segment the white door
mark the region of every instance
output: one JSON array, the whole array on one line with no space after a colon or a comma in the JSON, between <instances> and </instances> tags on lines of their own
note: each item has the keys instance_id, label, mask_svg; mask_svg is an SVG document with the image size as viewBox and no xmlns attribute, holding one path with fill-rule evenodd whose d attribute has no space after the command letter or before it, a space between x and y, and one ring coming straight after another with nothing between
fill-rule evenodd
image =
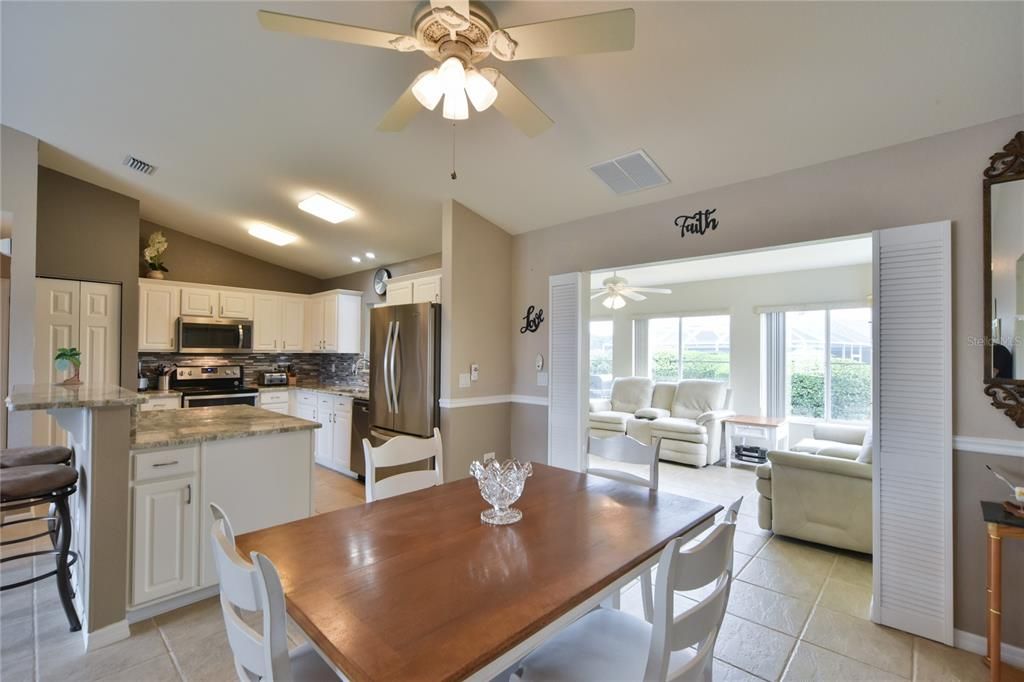
<instances>
[{"instance_id":1,"label":"white door","mask_svg":"<svg viewBox=\"0 0 1024 682\"><path fill-rule=\"evenodd\" d=\"M357 354L361 352L361 346L362 300L360 296L345 294L337 296L339 316L336 326L338 336L336 350L340 353L346 353Z\"/></svg>"},{"instance_id":2,"label":"white door","mask_svg":"<svg viewBox=\"0 0 1024 682\"><path fill-rule=\"evenodd\" d=\"M233 319L253 319L253 295L241 292L223 291L219 293L219 315L222 318Z\"/></svg>"},{"instance_id":3,"label":"white door","mask_svg":"<svg viewBox=\"0 0 1024 682\"><path fill-rule=\"evenodd\" d=\"M176 335L176 327L180 302L180 291L177 287L155 286L140 283L139 334L139 351L173 351L177 350Z\"/></svg>"},{"instance_id":4,"label":"white door","mask_svg":"<svg viewBox=\"0 0 1024 682\"><path fill-rule=\"evenodd\" d=\"M280 308L281 300L278 296L266 295L255 295L253 301L253 351L273 351L278 349L278 340L281 335L281 319Z\"/></svg>"},{"instance_id":5,"label":"white door","mask_svg":"<svg viewBox=\"0 0 1024 682\"><path fill-rule=\"evenodd\" d=\"M413 281L412 300L413 303L427 302L440 303L440 277L431 277Z\"/></svg>"},{"instance_id":6,"label":"white door","mask_svg":"<svg viewBox=\"0 0 1024 682\"><path fill-rule=\"evenodd\" d=\"M874 526L873 621L948 644L953 645L952 406L951 223L941 222L874 232L874 275L873 330L875 358L873 365L873 522Z\"/></svg>"},{"instance_id":7,"label":"white door","mask_svg":"<svg viewBox=\"0 0 1024 682\"><path fill-rule=\"evenodd\" d=\"M81 282L80 293L80 321L79 348L81 352L82 364L80 375L81 381L86 384L120 385L121 286L115 284L88 282Z\"/></svg>"},{"instance_id":8,"label":"white door","mask_svg":"<svg viewBox=\"0 0 1024 682\"><path fill-rule=\"evenodd\" d=\"M197 316L214 317L217 310L218 301L218 291L211 289L185 287L181 288L181 299L180 308L182 316Z\"/></svg>"},{"instance_id":9,"label":"white door","mask_svg":"<svg viewBox=\"0 0 1024 682\"><path fill-rule=\"evenodd\" d=\"M291 351L301 351L305 349L304 340L305 311L306 303L305 299L290 298L286 297L281 299L281 324L280 345L282 350Z\"/></svg>"},{"instance_id":10,"label":"white door","mask_svg":"<svg viewBox=\"0 0 1024 682\"><path fill-rule=\"evenodd\" d=\"M325 305L325 299L322 297L311 299L309 307L309 347L311 351L318 352L324 350L325 329L324 325L325 319L324 313Z\"/></svg>"},{"instance_id":11,"label":"white door","mask_svg":"<svg viewBox=\"0 0 1024 682\"><path fill-rule=\"evenodd\" d=\"M37 278L36 283L35 314L34 318L36 347L34 357L34 373L37 383L56 384L72 376L72 371L56 372L54 358L59 348L78 347L80 334L80 281ZM66 432L57 425L55 420L44 412L34 412L32 419L34 444L67 445Z\"/></svg>"},{"instance_id":12,"label":"white door","mask_svg":"<svg viewBox=\"0 0 1024 682\"><path fill-rule=\"evenodd\" d=\"M137 485L134 489L133 513L132 604L138 604L186 590L197 586L196 532L197 515L196 511L198 499L194 476Z\"/></svg>"},{"instance_id":13,"label":"white door","mask_svg":"<svg viewBox=\"0 0 1024 682\"><path fill-rule=\"evenodd\" d=\"M589 311L588 290L584 285L584 273L569 273L550 277L548 314L549 336L549 389L548 464L578 471L585 469L585 420L588 404L589 375L587 371L588 355L588 329L587 320Z\"/></svg>"},{"instance_id":14,"label":"white door","mask_svg":"<svg viewBox=\"0 0 1024 682\"><path fill-rule=\"evenodd\" d=\"M338 295L332 295L324 298L324 306L323 323L324 333L323 350L331 352L339 352L339 309L341 305L342 296Z\"/></svg>"},{"instance_id":15,"label":"white door","mask_svg":"<svg viewBox=\"0 0 1024 682\"><path fill-rule=\"evenodd\" d=\"M335 401L333 420L332 466L337 470L343 470L351 473L351 438L352 416L352 401L340 398Z\"/></svg>"},{"instance_id":16,"label":"white door","mask_svg":"<svg viewBox=\"0 0 1024 682\"><path fill-rule=\"evenodd\" d=\"M413 303L413 285L411 281L406 281L397 283L389 282L386 294L386 301L388 305L399 305Z\"/></svg>"}]
</instances>

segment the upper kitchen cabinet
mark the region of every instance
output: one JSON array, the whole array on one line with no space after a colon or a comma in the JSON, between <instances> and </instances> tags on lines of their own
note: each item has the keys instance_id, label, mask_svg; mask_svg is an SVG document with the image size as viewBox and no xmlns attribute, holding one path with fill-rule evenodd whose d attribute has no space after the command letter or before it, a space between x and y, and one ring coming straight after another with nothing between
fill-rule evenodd
<instances>
[{"instance_id":1,"label":"upper kitchen cabinet","mask_svg":"<svg viewBox=\"0 0 1024 682\"><path fill-rule=\"evenodd\" d=\"M139 331L138 350L143 351L173 351L177 349L176 332L176 321L179 316L180 287L161 284L157 285L142 281L140 285L139 307Z\"/></svg>"},{"instance_id":2,"label":"upper kitchen cabinet","mask_svg":"<svg viewBox=\"0 0 1024 682\"><path fill-rule=\"evenodd\" d=\"M253 294L242 291L229 291L205 288L183 287L181 291L181 302L180 307L182 316L215 317L230 319L253 319Z\"/></svg>"},{"instance_id":3,"label":"upper kitchen cabinet","mask_svg":"<svg viewBox=\"0 0 1024 682\"><path fill-rule=\"evenodd\" d=\"M441 270L433 270L394 278L389 280L386 296L386 305L397 305L426 302L441 303Z\"/></svg>"},{"instance_id":4,"label":"upper kitchen cabinet","mask_svg":"<svg viewBox=\"0 0 1024 682\"><path fill-rule=\"evenodd\" d=\"M254 319L254 297L251 293L231 291L219 291L219 317L229 319Z\"/></svg>"},{"instance_id":5,"label":"upper kitchen cabinet","mask_svg":"<svg viewBox=\"0 0 1024 682\"><path fill-rule=\"evenodd\" d=\"M309 308L309 347L312 352L345 353L359 354L360 350L361 331L361 293L352 291L337 290L311 296Z\"/></svg>"},{"instance_id":6,"label":"upper kitchen cabinet","mask_svg":"<svg viewBox=\"0 0 1024 682\"><path fill-rule=\"evenodd\" d=\"M306 297L269 294L257 294L252 297L253 301L253 350L259 352L267 352L282 351L299 352L304 351L305 318Z\"/></svg>"}]
</instances>

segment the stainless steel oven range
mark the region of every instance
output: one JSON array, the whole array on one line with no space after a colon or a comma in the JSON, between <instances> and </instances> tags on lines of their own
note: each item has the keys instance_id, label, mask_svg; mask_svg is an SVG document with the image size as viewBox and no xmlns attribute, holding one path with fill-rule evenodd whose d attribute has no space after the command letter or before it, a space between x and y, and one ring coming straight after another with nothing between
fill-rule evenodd
<instances>
[{"instance_id":1,"label":"stainless steel oven range","mask_svg":"<svg viewBox=\"0 0 1024 682\"><path fill-rule=\"evenodd\" d=\"M196 365L194 366L178 366L171 376L170 388L182 393L182 407L205 407L221 405L245 405L258 406L258 389L245 386L244 379L244 368L240 365Z\"/></svg>"}]
</instances>

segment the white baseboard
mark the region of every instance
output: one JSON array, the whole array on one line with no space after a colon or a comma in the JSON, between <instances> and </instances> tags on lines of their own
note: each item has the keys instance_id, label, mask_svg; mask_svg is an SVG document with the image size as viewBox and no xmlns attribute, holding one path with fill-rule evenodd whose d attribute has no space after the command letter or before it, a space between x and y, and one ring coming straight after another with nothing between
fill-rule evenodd
<instances>
[{"instance_id":1,"label":"white baseboard","mask_svg":"<svg viewBox=\"0 0 1024 682\"><path fill-rule=\"evenodd\" d=\"M128 638L130 635L128 620L122 620L112 624L91 632L87 632L87 625L83 626L82 633L86 651L90 651L98 649Z\"/></svg>"},{"instance_id":2,"label":"white baseboard","mask_svg":"<svg viewBox=\"0 0 1024 682\"><path fill-rule=\"evenodd\" d=\"M987 654L987 640L984 636L960 630L954 630L954 643L956 647L983 656ZM1001 658L1006 663L1019 668L1024 668L1024 648L1013 646L1004 642L1001 646Z\"/></svg>"},{"instance_id":3,"label":"white baseboard","mask_svg":"<svg viewBox=\"0 0 1024 682\"><path fill-rule=\"evenodd\" d=\"M126 616L127 622L133 624L203 600L219 594L219 585L207 586L184 594L171 597L152 603L129 609Z\"/></svg>"}]
</instances>

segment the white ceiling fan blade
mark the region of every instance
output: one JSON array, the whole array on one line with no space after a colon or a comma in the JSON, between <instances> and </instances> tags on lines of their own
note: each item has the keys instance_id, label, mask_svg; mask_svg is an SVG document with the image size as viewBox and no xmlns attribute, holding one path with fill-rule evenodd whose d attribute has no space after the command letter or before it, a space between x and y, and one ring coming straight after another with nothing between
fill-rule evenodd
<instances>
[{"instance_id":1,"label":"white ceiling fan blade","mask_svg":"<svg viewBox=\"0 0 1024 682\"><path fill-rule=\"evenodd\" d=\"M630 50L634 47L635 35L635 11L631 8L504 28L505 32L517 43L514 54L509 61L516 61L551 57Z\"/></svg>"},{"instance_id":2,"label":"white ceiling fan blade","mask_svg":"<svg viewBox=\"0 0 1024 682\"><path fill-rule=\"evenodd\" d=\"M638 292L653 293L664 294L668 294L672 293L672 289L657 288L631 287L632 290Z\"/></svg>"},{"instance_id":3,"label":"white ceiling fan blade","mask_svg":"<svg viewBox=\"0 0 1024 682\"><path fill-rule=\"evenodd\" d=\"M480 70L494 85L498 93L493 106L525 134L529 137L535 137L553 125L553 121L517 87L502 74L493 68L486 68Z\"/></svg>"},{"instance_id":4,"label":"white ceiling fan blade","mask_svg":"<svg viewBox=\"0 0 1024 682\"><path fill-rule=\"evenodd\" d=\"M594 300L598 298L607 294L609 293L605 290L601 290L594 294L590 297L590 300Z\"/></svg>"},{"instance_id":5,"label":"white ceiling fan blade","mask_svg":"<svg viewBox=\"0 0 1024 682\"><path fill-rule=\"evenodd\" d=\"M462 16L466 18L470 17L470 5L469 0L431 0L430 4L433 9L442 9L445 7L449 7Z\"/></svg>"},{"instance_id":6,"label":"white ceiling fan blade","mask_svg":"<svg viewBox=\"0 0 1024 682\"><path fill-rule=\"evenodd\" d=\"M409 36L328 21L263 10L258 10L258 17L261 24L265 29L295 34L303 36L389 49L396 49L390 42L402 38L413 38Z\"/></svg>"},{"instance_id":7,"label":"white ceiling fan blade","mask_svg":"<svg viewBox=\"0 0 1024 682\"><path fill-rule=\"evenodd\" d=\"M412 83L387 112L376 128L380 132L401 132L422 108L412 91Z\"/></svg>"},{"instance_id":8,"label":"white ceiling fan blade","mask_svg":"<svg viewBox=\"0 0 1024 682\"><path fill-rule=\"evenodd\" d=\"M647 297L635 292L637 291L633 289L623 289L620 294L635 301L641 301L646 300Z\"/></svg>"}]
</instances>

